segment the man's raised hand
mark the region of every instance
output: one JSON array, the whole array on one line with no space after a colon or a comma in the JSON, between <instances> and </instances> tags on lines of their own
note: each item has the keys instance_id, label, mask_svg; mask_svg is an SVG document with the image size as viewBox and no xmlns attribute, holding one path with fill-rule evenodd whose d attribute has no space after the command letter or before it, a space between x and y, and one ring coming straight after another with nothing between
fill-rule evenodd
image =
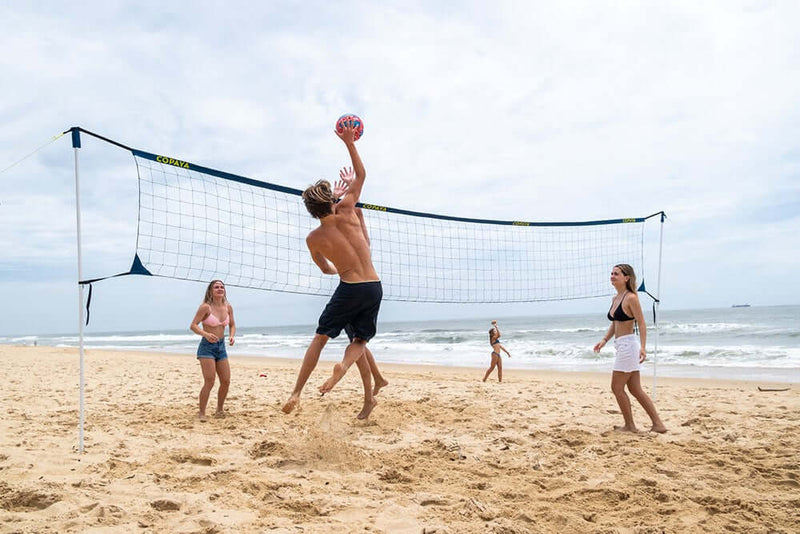
<instances>
[{"instance_id":1,"label":"man's raised hand","mask_svg":"<svg viewBox=\"0 0 800 534\"><path fill-rule=\"evenodd\" d=\"M349 185L355 178L355 173L351 167L343 167L340 171L340 179Z\"/></svg>"},{"instance_id":2,"label":"man's raised hand","mask_svg":"<svg viewBox=\"0 0 800 534\"><path fill-rule=\"evenodd\" d=\"M354 126L350 125L345 125L341 132L334 130L334 133L346 144L351 144L355 142L355 134L356 130Z\"/></svg>"},{"instance_id":3,"label":"man's raised hand","mask_svg":"<svg viewBox=\"0 0 800 534\"><path fill-rule=\"evenodd\" d=\"M334 198L338 200L342 198L346 193L349 187L349 182L342 180L337 180L334 185L333 194Z\"/></svg>"}]
</instances>

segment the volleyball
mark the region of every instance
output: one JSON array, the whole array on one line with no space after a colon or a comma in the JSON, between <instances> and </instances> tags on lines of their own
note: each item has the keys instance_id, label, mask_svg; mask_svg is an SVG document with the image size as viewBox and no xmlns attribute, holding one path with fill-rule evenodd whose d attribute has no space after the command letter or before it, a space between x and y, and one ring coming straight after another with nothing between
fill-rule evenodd
<instances>
[{"instance_id":1,"label":"volleyball","mask_svg":"<svg viewBox=\"0 0 800 534\"><path fill-rule=\"evenodd\" d=\"M356 114L347 114L340 116L336 123L336 131L341 134L345 126L352 125L355 129L354 140L358 140L363 135L364 125L362 120Z\"/></svg>"}]
</instances>

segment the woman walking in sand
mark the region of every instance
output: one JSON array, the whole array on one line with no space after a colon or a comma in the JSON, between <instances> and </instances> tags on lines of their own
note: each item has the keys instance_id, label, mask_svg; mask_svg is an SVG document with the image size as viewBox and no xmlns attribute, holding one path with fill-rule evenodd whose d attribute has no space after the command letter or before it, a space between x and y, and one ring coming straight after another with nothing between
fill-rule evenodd
<instances>
[{"instance_id":1,"label":"woman walking in sand","mask_svg":"<svg viewBox=\"0 0 800 534\"><path fill-rule=\"evenodd\" d=\"M218 393L215 417L224 417L223 408L230 384L230 369L225 344L225 327L229 326L229 344L234 345L236 327L231 304L227 301L224 283L220 280L214 280L208 285L203 302L198 309L190 326L190 330L202 337L196 353L200 363L204 382L199 395L199 405L198 420L206 421L206 406L217 375L220 382Z\"/></svg>"},{"instance_id":2,"label":"woman walking in sand","mask_svg":"<svg viewBox=\"0 0 800 534\"><path fill-rule=\"evenodd\" d=\"M486 372L483 380L485 383L496 366L498 370L498 381L502 383L502 363L500 351L504 352L511 358L510 354L500 342L500 332L496 320L492 320L492 326L489 331L489 340L492 348L491 359L491 363L489 368Z\"/></svg>"},{"instance_id":3,"label":"woman walking in sand","mask_svg":"<svg viewBox=\"0 0 800 534\"><path fill-rule=\"evenodd\" d=\"M594 351L598 353L613 336L615 340L616 357L613 368L611 387L624 418L624 426L614 428L618 430L636 432L629 398L625 391L625 386L646 411L652 422L651 431L662 433L667 430L660 418L652 401L642 388L640 380L640 365L646 358L646 325L636 290L636 276L632 267L627 264L618 264L613 267L610 277L611 283L618 293L613 299L607 317L611 324L602 340L594 346ZM634 332L634 324L638 324L640 341Z\"/></svg>"}]
</instances>

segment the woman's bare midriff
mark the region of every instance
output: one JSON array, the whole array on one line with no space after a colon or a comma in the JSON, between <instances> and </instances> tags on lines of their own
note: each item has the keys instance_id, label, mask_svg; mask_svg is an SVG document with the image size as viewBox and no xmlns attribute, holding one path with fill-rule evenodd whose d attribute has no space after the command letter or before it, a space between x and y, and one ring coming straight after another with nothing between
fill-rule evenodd
<instances>
[{"instance_id":1,"label":"woman's bare midriff","mask_svg":"<svg viewBox=\"0 0 800 534\"><path fill-rule=\"evenodd\" d=\"M614 336L615 338L627 335L634 334L634 321L627 321L623 322L619 321L615 321Z\"/></svg>"},{"instance_id":2,"label":"woman's bare midriff","mask_svg":"<svg viewBox=\"0 0 800 534\"><path fill-rule=\"evenodd\" d=\"M220 339L223 339L225 334L225 326L207 326L203 322L203 328L204 332L212 334L216 336Z\"/></svg>"}]
</instances>

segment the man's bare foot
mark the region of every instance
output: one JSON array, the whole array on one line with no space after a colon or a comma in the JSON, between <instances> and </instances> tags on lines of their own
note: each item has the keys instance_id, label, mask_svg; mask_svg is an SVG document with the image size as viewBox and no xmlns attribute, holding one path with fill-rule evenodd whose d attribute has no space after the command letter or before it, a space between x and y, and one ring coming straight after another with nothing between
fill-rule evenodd
<instances>
[{"instance_id":1,"label":"man's bare foot","mask_svg":"<svg viewBox=\"0 0 800 534\"><path fill-rule=\"evenodd\" d=\"M198 413L197 416L197 420L200 422L206 422L207 420L207 416L203 413Z\"/></svg>"},{"instance_id":2,"label":"man's bare foot","mask_svg":"<svg viewBox=\"0 0 800 534\"><path fill-rule=\"evenodd\" d=\"M282 407L282 411L287 414L291 413L299 404L299 396L293 394Z\"/></svg>"},{"instance_id":3,"label":"man's bare foot","mask_svg":"<svg viewBox=\"0 0 800 534\"><path fill-rule=\"evenodd\" d=\"M657 423L659 424L653 424L650 430L650 431L658 433L662 433L662 434L667 432L667 430L666 426L662 423Z\"/></svg>"},{"instance_id":4,"label":"man's bare foot","mask_svg":"<svg viewBox=\"0 0 800 534\"><path fill-rule=\"evenodd\" d=\"M614 430L620 432L628 432L637 433L640 431L634 426L625 425L623 426L614 426Z\"/></svg>"},{"instance_id":5,"label":"man's bare foot","mask_svg":"<svg viewBox=\"0 0 800 534\"><path fill-rule=\"evenodd\" d=\"M214 413L214 417L217 418L225 418L226 416L225 412L223 411L217 411Z\"/></svg>"},{"instance_id":6,"label":"man's bare foot","mask_svg":"<svg viewBox=\"0 0 800 534\"><path fill-rule=\"evenodd\" d=\"M377 404L377 401L373 398L371 403L365 402L361 412L358 414L357 419L364 420L368 418L374 408Z\"/></svg>"},{"instance_id":7,"label":"man's bare foot","mask_svg":"<svg viewBox=\"0 0 800 534\"><path fill-rule=\"evenodd\" d=\"M374 385L373 392L373 396L377 395L381 389L389 384L388 380L383 379L380 381L376 380Z\"/></svg>"},{"instance_id":8,"label":"man's bare foot","mask_svg":"<svg viewBox=\"0 0 800 534\"><path fill-rule=\"evenodd\" d=\"M333 388L344 375L345 374L343 365L340 363L334 364L332 376L322 384L319 388L320 393L324 394L330 392Z\"/></svg>"}]
</instances>

